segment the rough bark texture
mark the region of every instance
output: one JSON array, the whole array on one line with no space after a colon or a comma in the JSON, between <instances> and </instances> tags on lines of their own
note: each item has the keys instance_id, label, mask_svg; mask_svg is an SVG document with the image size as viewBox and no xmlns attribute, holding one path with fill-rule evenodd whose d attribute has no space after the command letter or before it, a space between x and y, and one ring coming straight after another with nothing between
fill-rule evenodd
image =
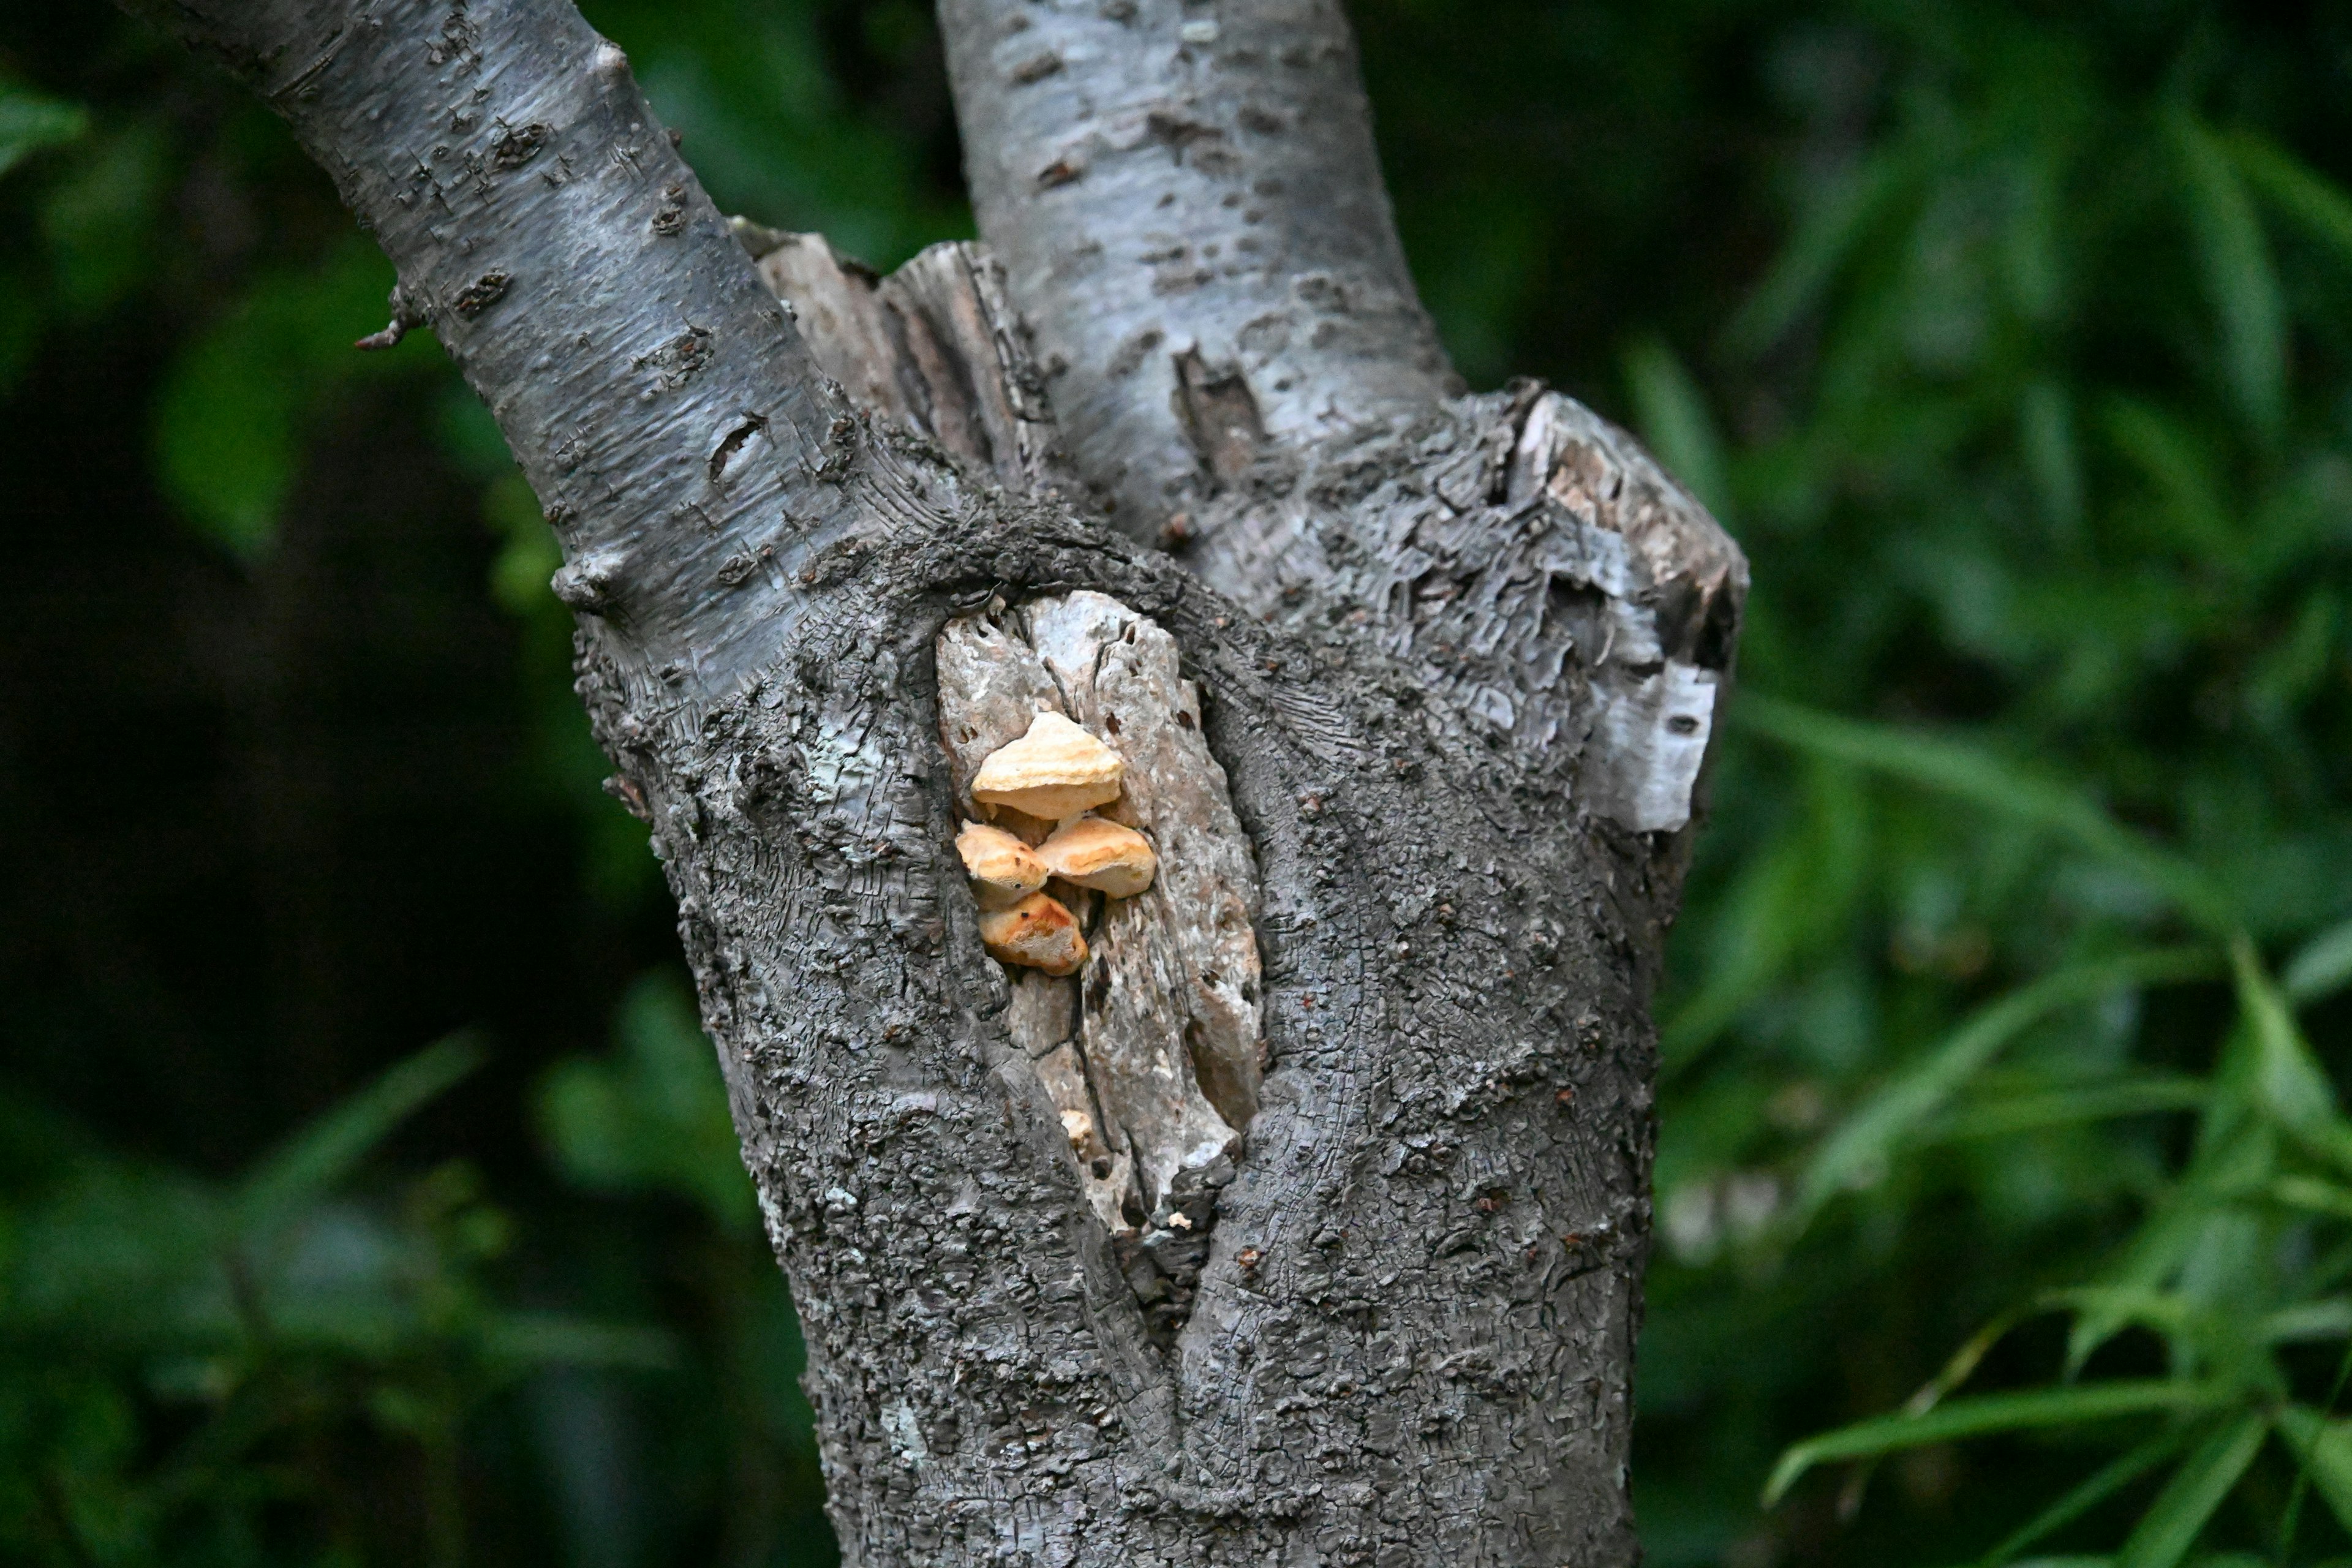
<instances>
[{"instance_id":1,"label":"rough bark texture","mask_svg":"<svg viewBox=\"0 0 2352 1568\"><path fill-rule=\"evenodd\" d=\"M499 419L565 548L557 589L580 614L580 692L667 868L769 1229L801 1305L836 1528L858 1564L1627 1564L1635 1555L1623 1479L1652 1135L1647 997L1744 577L1735 551L1625 437L1538 388L1451 403L1382 208L1344 31L1328 3L946 5L984 227L1013 265L948 247L877 282L809 242L730 232L655 121L619 56L560 0L180 0L157 14L269 98L396 262L395 327L430 322ZM1141 1300L1031 1045L1045 1005L984 955L952 841L963 801L940 707L942 629L992 616L1043 656L1038 624L1075 603L1164 638L1253 854L1265 1070L1180 1314ZM1196 531L1192 569L1105 531L1059 497L1054 427L1014 311L1069 368L1047 380L1079 473L1145 533ZM1200 256L1169 290L1130 241L1171 188ZM1096 118L1077 171L1040 183L1033 152ZM1098 274L1056 273L1043 258L1091 226L1106 247ZM1120 382L1118 350L1157 331L1156 394ZM1074 95L1057 119L1022 109L1038 92ZM1048 199L1126 193L1062 218Z\"/></svg>"},{"instance_id":2,"label":"rough bark texture","mask_svg":"<svg viewBox=\"0 0 2352 1568\"><path fill-rule=\"evenodd\" d=\"M1339 0L943 0L939 6L964 137L968 179L982 231L1006 268L1013 298L1032 329L1074 457L1126 531L1146 542L1209 480L1244 472L1266 442L1300 444L1428 409L1454 379L1412 288L1375 158L1369 110Z\"/></svg>"}]
</instances>

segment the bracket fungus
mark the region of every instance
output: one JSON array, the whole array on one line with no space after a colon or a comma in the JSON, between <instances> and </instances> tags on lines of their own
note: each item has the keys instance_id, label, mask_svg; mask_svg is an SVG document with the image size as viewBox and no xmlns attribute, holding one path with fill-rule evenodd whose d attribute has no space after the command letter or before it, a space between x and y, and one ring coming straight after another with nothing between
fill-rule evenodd
<instances>
[{"instance_id":1,"label":"bracket fungus","mask_svg":"<svg viewBox=\"0 0 2352 1568\"><path fill-rule=\"evenodd\" d=\"M1254 852L1234 810L1224 769L1208 747L1199 689L1184 677L1175 639L1150 620L1100 594L1081 591L990 607L950 621L939 634L940 725L962 826L956 846L975 887L982 946L1003 964L1007 1082L1027 1081L1056 1116L1076 1182L1156 1341L1166 1344L1191 1312L1223 1188L1235 1179L1265 1069L1258 955L1252 919L1258 894Z\"/></svg>"},{"instance_id":2,"label":"bracket fungus","mask_svg":"<svg viewBox=\"0 0 2352 1568\"><path fill-rule=\"evenodd\" d=\"M1066 822L1034 851L1034 857L1051 876L1118 900L1133 897L1150 888L1157 868L1157 858L1148 839L1132 828L1095 816L1087 816Z\"/></svg>"},{"instance_id":3,"label":"bracket fungus","mask_svg":"<svg viewBox=\"0 0 2352 1568\"><path fill-rule=\"evenodd\" d=\"M1003 909L1042 889L1049 874L1046 865L1031 847L1014 835L996 826L967 822L956 838L956 847L983 909Z\"/></svg>"},{"instance_id":4,"label":"bracket fungus","mask_svg":"<svg viewBox=\"0 0 2352 1568\"><path fill-rule=\"evenodd\" d=\"M1087 960L1087 946L1072 912L1055 898L1034 892L1003 909L983 911L978 924L985 951L1003 962L1039 969L1050 975L1062 976L1076 973Z\"/></svg>"},{"instance_id":5,"label":"bracket fungus","mask_svg":"<svg viewBox=\"0 0 2352 1568\"><path fill-rule=\"evenodd\" d=\"M985 805L1009 807L1033 817L1058 822L1118 798L1125 765L1119 754L1058 711L1039 711L1022 738L992 752L982 763L970 788L974 800Z\"/></svg>"}]
</instances>

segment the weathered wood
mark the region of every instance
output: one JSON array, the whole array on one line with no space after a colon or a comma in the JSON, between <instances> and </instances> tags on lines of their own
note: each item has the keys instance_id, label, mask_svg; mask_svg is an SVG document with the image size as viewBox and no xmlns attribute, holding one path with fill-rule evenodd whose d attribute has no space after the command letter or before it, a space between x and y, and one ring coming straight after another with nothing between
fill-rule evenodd
<instances>
[{"instance_id":1,"label":"weathered wood","mask_svg":"<svg viewBox=\"0 0 2352 1568\"><path fill-rule=\"evenodd\" d=\"M1067 980L1015 971L1007 1026L1064 1120L1082 1119L1087 1136L1073 1140L1073 1168L1158 1342L1167 1342L1187 1320L1213 1232L1219 1192L1231 1182L1261 1092L1260 963L1253 923L1259 895L1253 855L1231 805L1224 772L1205 744L1197 688L1180 675L1177 646L1163 629L1101 595L1081 591L950 621L938 639L940 726L962 810L987 816L967 792L981 762L1024 732L1037 711L1062 712L1121 752L1127 763L1124 793L1099 815L1144 833L1159 855L1155 881L1136 898L1109 900L1071 890L1086 910L1090 954L1082 975Z\"/></svg>"}]
</instances>

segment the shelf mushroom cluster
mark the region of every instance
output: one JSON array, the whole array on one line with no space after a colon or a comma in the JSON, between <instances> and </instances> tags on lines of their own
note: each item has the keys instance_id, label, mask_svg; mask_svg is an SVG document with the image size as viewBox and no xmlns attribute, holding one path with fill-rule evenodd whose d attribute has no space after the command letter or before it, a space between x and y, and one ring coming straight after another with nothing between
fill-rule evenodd
<instances>
[{"instance_id":1,"label":"shelf mushroom cluster","mask_svg":"<svg viewBox=\"0 0 2352 1568\"><path fill-rule=\"evenodd\" d=\"M988 755L971 780L972 800L1024 832L972 821L962 826L955 844L982 906L980 930L985 949L998 960L1058 975L1070 975L1083 965L1088 953L1078 919L1065 901L1044 890L1049 880L1120 899L1139 894L1150 885L1157 869L1156 853L1140 832L1089 814L1118 800L1123 787L1124 760L1102 741L1058 712L1037 713L1025 735Z\"/></svg>"}]
</instances>

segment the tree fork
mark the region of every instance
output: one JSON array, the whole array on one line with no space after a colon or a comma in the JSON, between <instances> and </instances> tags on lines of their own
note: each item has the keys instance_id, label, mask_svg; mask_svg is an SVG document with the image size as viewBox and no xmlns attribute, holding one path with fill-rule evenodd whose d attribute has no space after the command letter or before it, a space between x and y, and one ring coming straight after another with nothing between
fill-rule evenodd
<instances>
[{"instance_id":1,"label":"tree fork","mask_svg":"<svg viewBox=\"0 0 2352 1568\"><path fill-rule=\"evenodd\" d=\"M798 331L663 132L616 50L558 0L184 0L148 8L270 100L396 264L399 322L430 324L498 419L564 548L556 590L579 615L579 690L665 865L769 1231L801 1305L834 1521L856 1563L1629 1563L1635 1553L1623 1480L1652 1138L1647 1000L1745 582L1736 550L1624 437L1539 388L1446 401L1397 260L1367 337L1301 335L1302 374L1370 388L1331 422L1286 413L1283 359L1232 359L1182 303L1223 299L1210 284L1170 295L1168 415L1111 414L1074 444L1075 469L1135 523L1178 503L1203 521L1191 568L1105 529L1065 489L1014 309L1054 316L1016 266L995 294L982 253L931 252L898 282L899 332L843 337L803 282ZM1102 594L1172 637L1257 863L1266 1072L1184 1321L1157 1342L1078 1172L1070 1137L1008 1026L1008 978L982 951L957 858L954 773L939 736L937 638L955 616L1075 591ZM1251 49L1262 6L1223 6L1209 37L1191 7L1089 6L1139 49ZM974 56L961 30L1057 8L948 5L960 98L977 57L1020 87L1083 76L1082 50ZM1359 185L1318 222L1376 258L1394 243ZM1305 58L1325 94L1354 81L1336 10L1303 5L1327 46ZM1169 167L1198 172L1216 118L1152 121ZM1118 443L1165 453L1173 428L1192 466L1139 489ZM967 107L973 162L1020 151L1015 129L992 151ZM1268 211L1322 198L1267 192Z\"/></svg>"}]
</instances>

